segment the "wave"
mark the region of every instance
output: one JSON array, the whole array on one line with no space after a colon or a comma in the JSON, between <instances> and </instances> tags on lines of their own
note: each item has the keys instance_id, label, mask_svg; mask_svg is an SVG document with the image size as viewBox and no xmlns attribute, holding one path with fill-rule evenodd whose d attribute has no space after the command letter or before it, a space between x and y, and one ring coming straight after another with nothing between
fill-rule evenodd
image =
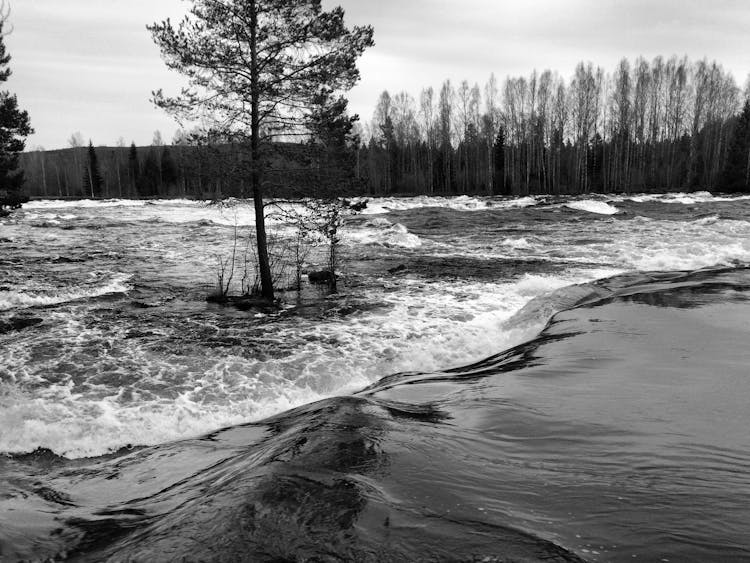
<instances>
[{"instance_id":1,"label":"wave","mask_svg":"<svg viewBox=\"0 0 750 563\"><path fill-rule=\"evenodd\" d=\"M352 395L325 399L257 422L215 431L198 438L72 463L43 452L5 458L6 496L14 502L14 517L2 521L0 540L12 559L47 560L63 554L81 560L150 560L167 553L173 560L304 560L324 556L337 560L369 561L456 560L582 561L578 553L622 562L635 556L689 561L744 561L750 555L745 526L748 451L746 393L732 394L738 381L747 389L746 312L750 268L634 273L560 290L547 298L560 310L535 338L454 369L395 373ZM722 334L695 347L696 337L711 328ZM653 515L658 508L665 516L654 526ZM637 534L623 534L622 529L639 529ZM34 478L17 478L26 469ZM20 533L30 520L35 526Z\"/></svg>"},{"instance_id":2,"label":"wave","mask_svg":"<svg viewBox=\"0 0 750 563\"><path fill-rule=\"evenodd\" d=\"M366 215L389 213L393 211L402 211L421 208L438 207L451 209L459 211L484 211L488 209L501 209L506 208L511 209L528 207L537 205L541 199L533 196L529 196L517 198L505 198L470 196L464 195L460 196L432 196L359 198L357 199L367 201L367 207L361 212Z\"/></svg>"},{"instance_id":3,"label":"wave","mask_svg":"<svg viewBox=\"0 0 750 563\"><path fill-rule=\"evenodd\" d=\"M60 223L60 221L68 221L77 219L79 217L77 215L69 213L34 213L26 212L25 215L25 219L29 220L34 221L40 220Z\"/></svg>"},{"instance_id":4,"label":"wave","mask_svg":"<svg viewBox=\"0 0 750 563\"><path fill-rule=\"evenodd\" d=\"M143 200L117 199L101 200L36 200L24 204L24 210L41 211L77 209L86 210L112 207L137 208L141 214L155 215L168 222L192 222L206 218L221 224L231 225L237 220L240 225L254 225L254 214L251 201L245 200L228 200L219 205L213 205L208 201L185 199ZM517 209L536 206L549 201L550 196L541 195L510 198L494 196L460 196L361 197L353 198L357 201L367 201L367 206L361 213L365 215L375 215L428 207L438 207L462 211L484 211L490 209ZM571 208L601 214L616 214L611 203L630 201L638 203L657 202L691 205L705 203L741 201L750 199L748 195L714 194L704 191L687 193L634 194L630 195L614 194L592 195L589 199L569 201L565 205ZM283 202L282 207L296 207L293 203ZM49 217L56 220L61 217Z\"/></svg>"},{"instance_id":5,"label":"wave","mask_svg":"<svg viewBox=\"0 0 750 563\"><path fill-rule=\"evenodd\" d=\"M345 561L374 561L459 560L495 561L499 557L521 561L544 560L582 562L574 553L526 529L516 519L485 509L486 502L461 494L454 484L460 473L443 480L437 474L450 466L432 464L422 441L433 433L426 427L441 422L441 413L432 408L367 397L340 397L308 405L257 424L239 426L217 431L203 438L132 451L121 451L113 460L102 459L68 468L66 461L43 451L11 459L13 466L46 464L50 467L41 479L14 480L5 494L35 499L20 509L24 516L34 515L35 530L19 534L20 513L0 529L5 553L14 559L42 560L63 557L91 561L164 559L177 560L232 561L313 560L324 553L327 559ZM412 463L419 470L414 474L406 468ZM53 526L57 533L50 534L47 528ZM55 510L34 509L36 505Z\"/></svg>"},{"instance_id":6,"label":"wave","mask_svg":"<svg viewBox=\"0 0 750 563\"><path fill-rule=\"evenodd\" d=\"M122 206L129 207L140 207L149 205L164 206L182 205L187 206L204 206L209 202L200 200L182 199L178 198L174 199L150 200L124 199L113 198L111 199L95 199L57 200L53 199L45 200L35 200L28 202L23 205L23 209L33 209L38 210L55 209L78 208L118 207Z\"/></svg>"},{"instance_id":7,"label":"wave","mask_svg":"<svg viewBox=\"0 0 750 563\"><path fill-rule=\"evenodd\" d=\"M534 336L551 315L550 309L509 322L509 318L529 300L581 280L593 279L591 273L560 276L526 274L514 282L453 284L433 281L427 294L418 280L398 278L402 291L369 296L365 305L342 298L339 309L356 311L363 306L362 312L310 322L292 315L286 327L282 318L275 321L255 351L251 341L239 349L225 346L216 353L199 325L196 344L182 323L172 328L164 318L158 323L159 338L149 338L146 325L131 334L111 333L101 324L82 323L63 311L53 336L60 365L86 364L76 370L77 390L73 390L66 379L45 385L44 392L22 391L28 383L49 377L45 369L35 371L26 355L43 345L9 344L2 358L22 366L13 376L19 392L0 405L0 427L19 429L15 433L0 436L0 452L25 452L41 447L74 458L105 454L130 444L149 445L193 437L223 426L258 420L284 410L341 393L351 393L372 383L385 373L396 371L429 370L461 365ZM66 343L87 342L95 350L90 357L80 348ZM171 342L179 342L179 353L173 350Z\"/></svg>"},{"instance_id":8,"label":"wave","mask_svg":"<svg viewBox=\"0 0 750 563\"><path fill-rule=\"evenodd\" d=\"M503 240L501 244L508 247L515 249L524 250L533 248L532 244L530 244L527 238L523 237L517 238L507 238Z\"/></svg>"},{"instance_id":9,"label":"wave","mask_svg":"<svg viewBox=\"0 0 750 563\"><path fill-rule=\"evenodd\" d=\"M120 206L133 207L146 205L146 200L110 199L95 200L87 199L79 200L35 200L28 202L23 205L23 210L40 210L55 209L84 208L119 207Z\"/></svg>"},{"instance_id":10,"label":"wave","mask_svg":"<svg viewBox=\"0 0 750 563\"><path fill-rule=\"evenodd\" d=\"M645 203L652 202L691 205L703 203L725 202L749 200L750 196L746 195L715 194L705 191L687 193L683 192L656 194L641 194L622 196L612 196L612 201L632 201L638 203Z\"/></svg>"},{"instance_id":11,"label":"wave","mask_svg":"<svg viewBox=\"0 0 750 563\"><path fill-rule=\"evenodd\" d=\"M32 291L0 290L0 311L33 307L54 305L117 293L124 293L133 288L127 282L132 276L131 274L117 273L97 284L87 284L75 287L67 287L63 289Z\"/></svg>"},{"instance_id":12,"label":"wave","mask_svg":"<svg viewBox=\"0 0 750 563\"><path fill-rule=\"evenodd\" d=\"M637 236L630 235L626 232L617 238L612 250L613 256L616 251L620 263L626 268L640 271L671 270L693 270L703 268L726 266L733 266L750 263L750 228L747 221L721 219L713 215L686 222L662 222L639 218L633 219L638 225L633 227L640 232ZM642 240L650 240L649 244L644 244Z\"/></svg>"},{"instance_id":13,"label":"wave","mask_svg":"<svg viewBox=\"0 0 750 563\"><path fill-rule=\"evenodd\" d=\"M409 232L407 228L402 224L398 223L392 223L384 218L378 217L365 223L360 227L356 229L347 229L345 233L345 242L349 244L374 244L386 247L397 247L411 249L420 247L423 243L419 236Z\"/></svg>"},{"instance_id":14,"label":"wave","mask_svg":"<svg viewBox=\"0 0 750 563\"><path fill-rule=\"evenodd\" d=\"M590 213L605 215L613 215L619 213L620 210L606 202L593 200L577 200L565 203L564 206L572 209L589 212Z\"/></svg>"}]
</instances>

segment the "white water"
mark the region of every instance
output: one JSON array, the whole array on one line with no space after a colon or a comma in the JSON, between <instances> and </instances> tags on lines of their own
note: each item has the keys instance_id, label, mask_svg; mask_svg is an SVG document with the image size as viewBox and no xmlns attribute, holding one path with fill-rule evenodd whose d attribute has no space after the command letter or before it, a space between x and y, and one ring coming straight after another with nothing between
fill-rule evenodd
<instances>
[{"instance_id":1,"label":"white water","mask_svg":"<svg viewBox=\"0 0 750 563\"><path fill-rule=\"evenodd\" d=\"M363 210L363 214L381 214L393 211L399 211L435 207L446 208L461 211L483 211L489 208L498 209L522 208L536 205L541 200L535 197L526 197L510 199L500 199L483 197L461 196L452 197L430 196L416 196L408 198L396 198L390 197L369 199L365 198L368 202L367 207Z\"/></svg>"},{"instance_id":2,"label":"white water","mask_svg":"<svg viewBox=\"0 0 750 563\"><path fill-rule=\"evenodd\" d=\"M55 289L23 291L7 290L0 290L0 311L40 306L52 305L92 298L115 293L124 293L133 288L126 282L133 276L123 273L116 273L87 283L83 283L76 287L70 287Z\"/></svg>"},{"instance_id":3,"label":"white water","mask_svg":"<svg viewBox=\"0 0 750 563\"><path fill-rule=\"evenodd\" d=\"M32 314L44 320L42 324L3 336L0 357L0 452L29 451L42 446L71 457L97 455L130 444L151 444L198 435L220 427L259 419L320 398L355 391L392 372L442 370L482 359L533 336L554 312L555 300L532 316L513 316L531 300L563 287L633 270L671 270L750 262L750 223L723 219L713 213L694 220L616 219L617 207L594 199L567 202L566 206L584 213L578 223L544 223L529 229L509 215L478 230L473 224L483 210L497 212L534 211L541 199L422 198L372 200L365 211L367 218L351 224L342 234L355 271L360 263L369 269L350 290L359 303L379 305L342 316L279 319L252 332L253 314L228 318L200 303L201 293L195 289L210 283L216 254L226 252L235 225L253 225L252 211L247 207L218 208L191 201L32 202L19 218L5 221L0 232L23 267L3 267L8 281L0 291L0 310L6 315ZM380 263L391 258L409 264L412 258L459 256L493 261L536 260L549 264L549 270L496 279L425 277L414 271L393 278ZM406 225L379 214L389 209L416 214L429 206L468 212L465 226L438 235L414 234ZM136 288L139 300L160 305L155 314L128 309ZM55 266L45 263L43 257L74 255L84 261ZM242 344L206 344L206 340L236 337ZM685 201L678 196L650 196L646 201ZM289 229L277 219L270 229L283 234ZM121 300L123 304L96 303L103 295ZM193 291L186 311L174 305ZM728 199L689 194L708 203ZM493 228L513 230L493 235Z\"/></svg>"},{"instance_id":4,"label":"white water","mask_svg":"<svg viewBox=\"0 0 750 563\"><path fill-rule=\"evenodd\" d=\"M126 348L118 342L122 335L103 327L86 328L83 311L59 312L62 327L55 337L64 344L61 356L40 366L30 350L11 345L2 356L17 366L13 379L0 388L0 428L15 430L0 433L0 451L26 451L40 445L71 457L96 455L127 444L149 444L189 437L221 427L259 419L307 402L363 388L385 374L402 371L429 371L463 365L511 346L536 334L547 318L535 318L520 326L502 326L527 300L584 278L540 276L527 276L515 283L497 284L441 285L407 282L403 288L384 297L393 306L385 313L365 314L339 321L302 323L275 329L272 339L281 347L306 335L287 356L272 359L248 358L235 351L207 357L191 352L156 355L148 347L132 341ZM63 378L63 383L28 392L20 384L39 380L42 371L54 361L78 365L85 357L88 361L86 380L95 382L102 371L121 371L121 378L136 374L140 382L125 402L122 389L103 382L84 393L73 391L72 378ZM112 352L103 358L88 358L80 349L80 342L100 342ZM164 384L179 381L167 398L159 395Z\"/></svg>"},{"instance_id":5,"label":"white water","mask_svg":"<svg viewBox=\"0 0 750 563\"><path fill-rule=\"evenodd\" d=\"M613 215L619 212L619 209L602 201L588 200L579 200L577 201L573 201L565 204L568 208L604 215Z\"/></svg>"}]
</instances>

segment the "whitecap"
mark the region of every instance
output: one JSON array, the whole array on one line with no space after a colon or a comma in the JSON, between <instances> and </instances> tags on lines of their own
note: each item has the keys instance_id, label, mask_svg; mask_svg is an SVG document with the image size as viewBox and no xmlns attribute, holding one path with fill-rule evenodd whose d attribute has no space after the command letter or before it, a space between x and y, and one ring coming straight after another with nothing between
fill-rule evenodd
<instances>
[{"instance_id":1,"label":"whitecap","mask_svg":"<svg viewBox=\"0 0 750 563\"><path fill-rule=\"evenodd\" d=\"M386 301L388 314L375 310L321 322L298 319L286 326L278 323L269 337L283 342L298 341L283 358L256 358L229 349L209 356L202 347L181 346L179 352L167 357L154 353L149 344L130 341L125 345L105 326L91 327L85 336L86 342L106 338L110 343L89 367L96 380L111 367L113 357L131 381L137 376L142 383L125 391L120 386L88 392L67 382L33 390L23 387L23 381L31 381L39 374L18 372L17 383L0 390L0 428L14 428L14 432L0 434L0 451L25 452L42 446L69 457L100 455L130 445L148 445L197 436L222 427L258 420L282 411L326 397L355 392L388 374L405 371L434 371L469 364L534 337L547 320L547 314L505 322L530 299L560 287L591 278L588 273L558 276L528 275L516 281L453 283L449 281L433 281L426 292L422 281L406 278L398 279L399 291L384 291L369 298ZM81 339L81 323L71 318L60 339ZM5 358L23 359L20 342L17 349L4 351ZM171 387L167 397L159 394L168 380Z\"/></svg>"},{"instance_id":2,"label":"whitecap","mask_svg":"<svg viewBox=\"0 0 750 563\"><path fill-rule=\"evenodd\" d=\"M393 224L386 220L378 222L371 223L367 226L345 230L344 242L349 245L354 244L375 244L387 247L416 248L422 246L423 242L419 236L409 232L407 228L402 224L398 223Z\"/></svg>"},{"instance_id":3,"label":"whitecap","mask_svg":"<svg viewBox=\"0 0 750 563\"><path fill-rule=\"evenodd\" d=\"M529 249L533 247L525 237L521 237L519 238L507 238L502 241L502 245L508 247L516 249Z\"/></svg>"},{"instance_id":4,"label":"whitecap","mask_svg":"<svg viewBox=\"0 0 750 563\"><path fill-rule=\"evenodd\" d=\"M64 288L56 290L36 291L26 291L4 290L0 291L0 311L7 310L59 304L89 298L97 297L109 294L126 292L133 288L126 282L133 276L130 274L119 273L112 276L99 285L84 285Z\"/></svg>"},{"instance_id":5,"label":"whitecap","mask_svg":"<svg viewBox=\"0 0 750 563\"><path fill-rule=\"evenodd\" d=\"M620 210L613 206L603 201L587 200L576 200L578 201L573 201L563 204L567 207L573 209L597 214L608 215L613 215L619 212Z\"/></svg>"}]
</instances>

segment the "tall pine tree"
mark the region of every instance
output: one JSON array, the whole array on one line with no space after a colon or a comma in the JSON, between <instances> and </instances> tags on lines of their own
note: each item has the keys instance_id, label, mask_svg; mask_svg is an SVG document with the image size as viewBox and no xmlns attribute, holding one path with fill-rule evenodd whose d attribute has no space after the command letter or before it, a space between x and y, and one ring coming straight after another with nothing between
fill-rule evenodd
<instances>
[{"instance_id":1,"label":"tall pine tree","mask_svg":"<svg viewBox=\"0 0 750 563\"><path fill-rule=\"evenodd\" d=\"M347 28L344 23L344 11L339 7L325 11L320 0L193 0L190 14L175 28L169 20L148 27L168 67L188 77L191 87L172 99L159 91L153 96L156 104L179 117L209 121L214 133L218 132L228 141L235 141L248 146L245 162L255 210L257 253L262 297L273 299L274 291L267 245L263 197L264 147L280 136L306 133L305 115L321 85L336 90L348 90L360 78L355 62L365 49L373 44L371 27Z\"/></svg>"},{"instance_id":2,"label":"tall pine tree","mask_svg":"<svg viewBox=\"0 0 750 563\"><path fill-rule=\"evenodd\" d=\"M33 133L27 112L19 109L16 96L4 90L0 92L0 216L7 215L11 210L19 208L28 198L21 192L24 181L23 172L18 170L19 153L23 151L25 144L25 137ZM0 82L6 82L12 73L8 67L11 57L7 53L3 40L4 36L3 28L7 18L7 12L3 12L4 5L0 5Z\"/></svg>"}]
</instances>

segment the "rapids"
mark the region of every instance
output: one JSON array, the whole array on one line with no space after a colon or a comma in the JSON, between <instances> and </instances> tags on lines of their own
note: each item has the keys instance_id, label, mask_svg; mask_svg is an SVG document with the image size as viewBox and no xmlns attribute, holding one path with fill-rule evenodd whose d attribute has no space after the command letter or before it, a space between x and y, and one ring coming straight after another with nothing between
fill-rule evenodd
<instances>
[{"instance_id":1,"label":"rapids","mask_svg":"<svg viewBox=\"0 0 750 563\"><path fill-rule=\"evenodd\" d=\"M228 257L235 232L251 232L252 211L242 205L221 208L194 201L37 201L0 223L0 481L0 560L63 558L86 560L148 560L161 553L174 560L305 559L323 545L330 559L379 560L503 560L741 560L749 558L750 502L747 357L750 244L750 198L699 193L575 198L385 198L374 200L344 228L342 294L330 297L309 288L301 300L288 291L281 311L243 312L204 302L214 285L217 256ZM280 248L292 233L283 220L271 219L270 230ZM311 253L309 269L320 267L321 254Z\"/></svg>"}]
</instances>

